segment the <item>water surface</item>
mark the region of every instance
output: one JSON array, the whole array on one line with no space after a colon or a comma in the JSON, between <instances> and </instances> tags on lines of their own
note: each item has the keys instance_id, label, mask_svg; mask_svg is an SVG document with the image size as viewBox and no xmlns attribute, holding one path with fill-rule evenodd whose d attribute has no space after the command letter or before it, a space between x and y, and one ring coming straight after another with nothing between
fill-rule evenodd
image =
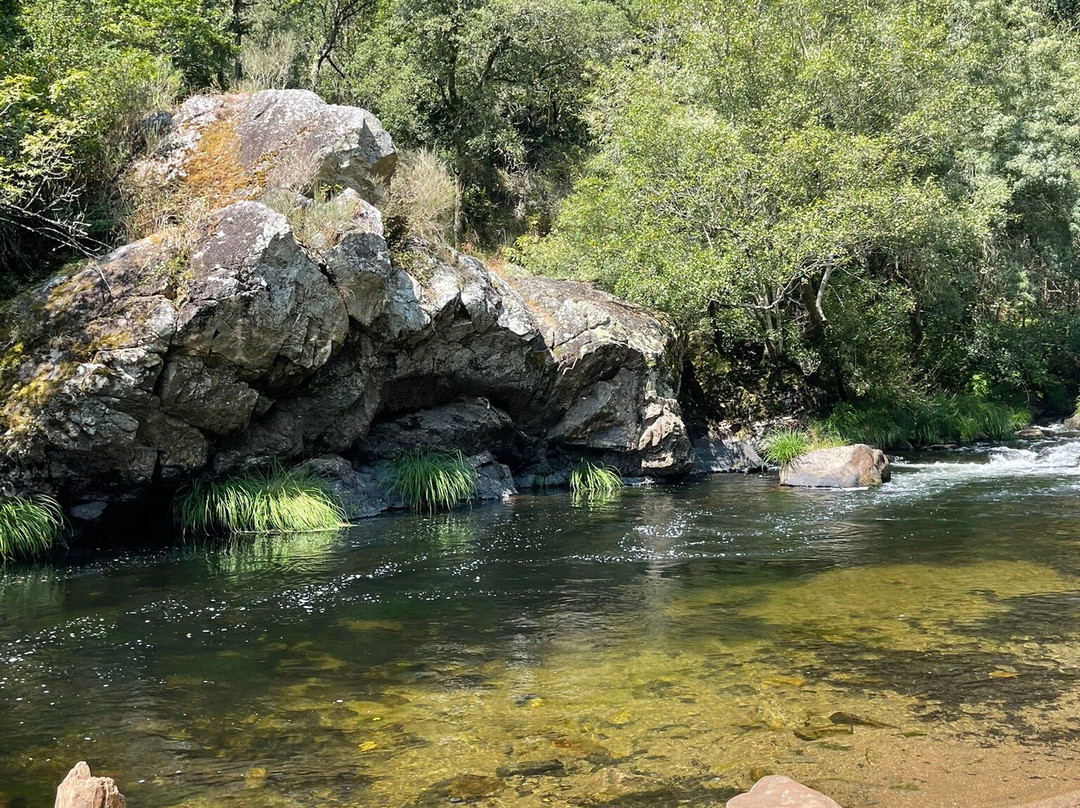
<instances>
[{"instance_id":1,"label":"water surface","mask_svg":"<svg viewBox=\"0 0 1080 808\"><path fill-rule=\"evenodd\" d=\"M483 806L716 806L766 772L788 773L819 787L849 806L988 806L1080 788L1080 443L1063 437L1022 446L925 457L896 466L894 482L878 491L815 492L780 489L772 477L722 476L671 487L628 489L608 503L581 504L557 494L435 516L373 519L343 533L259 542L222 552L174 551L65 568L10 569L0 582L0 808L49 805L54 786L77 759L116 777L132 806L432 806L463 802Z\"/></svg>"}]
</instances>

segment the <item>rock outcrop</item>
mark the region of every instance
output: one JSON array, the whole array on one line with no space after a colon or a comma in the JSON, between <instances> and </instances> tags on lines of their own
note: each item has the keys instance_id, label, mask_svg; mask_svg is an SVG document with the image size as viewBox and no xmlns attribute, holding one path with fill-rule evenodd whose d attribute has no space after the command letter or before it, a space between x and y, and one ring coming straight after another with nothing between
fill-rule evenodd
<instances>
[{"instance_id":1,"label":"rock outcrop","mask_svg":"<svg viewBox=\"0 0 1080 808\"><path fill-rule=\"evenodd\" d=\"M92 776L87 762L79 762L72 769L58 788L54 808L125 808L126 802L112 778Z\"/></svg>"},{"instance_id":2,"label":"rock outcrop","mask_svg":"<svg viewBox=\"0 0 1080 808\"><path fill-rule=\"evenodd\" d=\"M814 450L798 457L783 466L780 472L780 484L788 486L838 488L876 487L890 480L890 465L888 457L880 450L864 444L856 444L831 448Z\"/></svg>"},{"instance_id":3,"label":"rock outcrop","mask_svg":"<svg viewBox=\"0 0 1080 808\"><path fill-rule=\"evenodd\" d=\"M758 780L749 792L736 796L727 802L726 808L842 808L834 800L787 777L776 775L769 775Z\"/></svg>"},{"instance_id":4,"label":"rock outcrop","mask_svg":"<svg viewBox=\"0 0 1080 808\"><path fill-rule=\"evenodd\" d=\"M168 228L59 275L7 304L0 328L0 469L15 491L57 493L74 516L94 521L117 502L139 500L201 474L221 475L271 459L291 463L316 458L354 493L366 487L353 472L414 445L458 449L474 459L492 497L512 491L508 468L563 467L580 457L601 460L632 476L674 476L688 471L692 455L677 401L680 358L676 332L656 315L579 283L531 277L500 277L475 258L411 241L389 246L376 203L395 162L391 140L368 112L326 105L310 92L268 91L256 94L194 98L173 115L167 143L132 172L221 205Z\"/></svg>"}]
</instances>

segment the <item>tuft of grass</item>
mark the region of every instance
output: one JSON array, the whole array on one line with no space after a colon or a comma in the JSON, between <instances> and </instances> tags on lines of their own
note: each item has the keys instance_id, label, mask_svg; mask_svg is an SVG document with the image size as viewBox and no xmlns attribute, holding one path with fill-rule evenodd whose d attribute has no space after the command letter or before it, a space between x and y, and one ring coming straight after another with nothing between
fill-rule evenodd
<instances>
[{"instance_id":1,"label":"tuft of grass","mask_svg":"<svg viewBox=\"0 0 1080 808\"><path fill-rule=\"evenodd\" d=\"M196 481L178 494L174 502L174 520L184 535L196 535L288 533L331 530L345 525L344 510L325 479L304 471L286 472L277 467L263 472L253 472L219 481Z\"/></svg>"},{"instance_id":2,"label":"tuft of grass","mask_svg":"<svg viewBox=\"0 0 1080 808\"><path fill-rule=\"evenodd\" d=\"M449 243L453 240L459 214L461 191L459 183L442 161L432 151L421 149L400 153L384 212L387 218L402 221L408 234L433 244Z\"/></svg>"},{"instance_id":3,"label":"tuft of grass","mask_svg":"<svg viewBox=\"0 0 1080 808\"><path fill-rule=\"evenodd\" d=\"M573 494L583 496L610 497L624 485L619 471L613 467L606 465L582 460L571 469L569 480L570 489Z\"/></svg>"},{"instance_id":4,"label":"tuft of grass","mask_svg":"<svg viewBox=\"0 0 1080 808\"><path fill-rule=\"evenodd\" d=\"M807 432L789 428L784 428L772 432L761 444L763 458L768 462L775 465L784 466L811 450L811 438Z\"/></svg>"},{"instance_id":5,"label":"tuft of grass","mask_svg":"<svg viewBox=\"0 0 1080 808\"><path fill-rule=\"evenodd\" d=\"M0 500L0 560L35 557L50 551L59 539L64 525L61 506L52 498L42 495L28 497L15 496Z\"/></svg>"},{"instance_id":6,"label":"tuft of grass","mask_svg":"<svg viewBox=\"0 0 1080 808\"><path fill-rule=\"evenodd\" d=\"M908 443L918 447L941 443L968 443L979 440L1003 440L1012 437L1016 430L1030 422L1030 414L1026 409L986 400L976 395L939 395L924 399L902 402L869 401L839 405L825 422L828 428L846 439L888 448Z\"/></svg>"},{"instance_id":7,"label":"tuft of grass","mask_svg":"<svg viewBox=\"0 0 1080 808\"><path fill-rule=\"evenodd\" d=\"M380 479L390 492L397 493L410 509L432 513L441 509L449 509L472 498L476 489L476 471L465 459L461 452L452 452L417 449L384 464L380 473Z\"/></svg>"}]
</instances>

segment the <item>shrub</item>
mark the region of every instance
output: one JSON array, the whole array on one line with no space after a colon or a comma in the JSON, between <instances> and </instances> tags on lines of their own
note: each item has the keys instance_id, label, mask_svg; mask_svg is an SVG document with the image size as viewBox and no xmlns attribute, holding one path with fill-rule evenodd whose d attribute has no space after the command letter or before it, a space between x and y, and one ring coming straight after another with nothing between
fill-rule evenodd
<instances>
[{"instance_id":1,"label":"shrub","mask_svg":"<svg viewBox=\"0 0 1080 808\"><path fill-rule=\"evenodd\" d=\"M811 447L811 440L808 432L789 428L784 428L773 432L762 442L761 446L763 458L771 464L783 466L809 451Z\"/></svg>"},{"instance_id":2,"label":"shrub","mask_svg":"<svg viewBox=\"0 0 1080 808\"><path fill-rule=\"evenodd\" d=\"M614 467L582 460L570 472L569 481L570 491L577 495L606 497L612 495L622 487L623 483L620 473Z\"/></svg>"},{"instance_id":3,"label":"shrub","mask_svg":"<svg viewBox=\"0 0 1080 808\"><path fill-rule=\"evenodd\" d=\"M384 464L380 474L382 482L390 492L399 494L407 506L414 510L432 513L439 509L449 509L472 498L476 489L476 471L465 459L461 452L449 452L416 449Z\"/></svg>"},{"instance_id":4,"label":"shrub","mask_svg":"<svg viewBox=\"0 0 1080 808\"><path fill-rule=\"evenodd\" d=\"M183 534L208 535L246 533L284 533L331 530L343 526L345 519L343 508L324 479L303 471L285 472L276 467L264 472L253 472L221 481L195 481L178 495L174 503L174 519Z\"/></svg>"},{"instance_id":5,"label":"shrub","mask_svg":"<svg viewBox=\"0 0 1080 808\"><path fill-rule=\"evenodd\" d=\"M63 526L62 510L57 502L50 497L40 495L31 497L10 497L0 500L0 560L15 558L31 558L48 552L59 539Z\"/></svg>"},{"instance_id":6,"label":"shrub","mask_svg":"<svg viewBox=\"0 0 1080 808\"><path fill-rule=\"evenodd\" d=\"M416 151L404 152L400 155L395 173L389 189L389 196L385 208L386 215L403 223L408 234L432 243L441 243L453 240L460 204L460 187L443 162L429 150L421 149Z\"/></svg>"},{"instance_id":7,"label":"shrub","mask_svg":"<svg viewBox=\"0 0 1080 808\"><path fill-rule=\"evenodd\" d=\"M869 401L839 405L826 421L828 428L847 439L864 442L886 448L908 443L918 446L952 442L967 443L978 440L1001 440L1011 437L1018 428L1029 422L1031 416L1026 409L986 400L974 395L938 395L931 398L904 402Z\"/></svg>"}]
</instances>

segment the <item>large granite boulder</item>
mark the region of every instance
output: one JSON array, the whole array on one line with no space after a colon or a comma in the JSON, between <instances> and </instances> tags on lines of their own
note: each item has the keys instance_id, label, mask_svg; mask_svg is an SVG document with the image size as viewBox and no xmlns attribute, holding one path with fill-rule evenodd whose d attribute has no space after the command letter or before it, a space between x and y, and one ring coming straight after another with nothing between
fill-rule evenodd
<instances>
[{"instance_id":1,"label":"large granite boulder","mask_svg":"<svg viewBox=\"0 0 1080 808\"><path fill-rule=\"evenodd\" d=\"M274 91L192 99L172 119L165 145L133 171L161 177L162 194L199 192L208 212L189 207L175 225L64 272L4 305L0 322L0 470L11 492L53 492L77 518L94 522L116 502L140 500L200 474L220 475L273 459L288 463L331 454L358 468L418 445L459 450L473 458L494 497L513 489L506 466L565 465L581 455L604 460L630 475L672 476L688 471L692 455L677 401L681 346L672 327L648 311L574 282L534 278L503 279L475 258L416 242L397 245L392 259L379 212L371 203L393 166L393 146L372 117L361 110L325 105L309 92ZM356 491L369 487L335 462L332 471ZM324 180L335 188L335 196L307 197Z\"/></svg>"},{"instance_id":2,"label":"large granite boulder","mask_svg":"<svg viewBox=\"0 0 1080 808\"><path fill-rule=\"evenodd\" d=\"M876 487L890 480L890 463L888 457L880 450L864 444L855 444L831 448L814 450L798 457L783 466L780 472L780 481L782 485L801 487L845 488Z\"/></svg>"},{"instance_id":3,"label":"large granite boulder","mask_svg":"<svg viewBox=\"0 0 1080 808\"><path fill-rule=\"evenodd\" d=\"M373 203L382 202L398 158L391 138L374 115L360 108L327 104L314 93L303 90L266 90L250 94L198 95L187 100L169 120L162 147L133 167L130 179L140 187L157 183L164 194L177 187L192 190L218 204L257 197L269 189L292 189L311 197L322 189L351 188Z\"/></svg>"},{"instance_id":4,"label":"large granite boulder","mask_svg":"<svg viewBox=\"0 0 1080 808\"><path fill-rule=\"evenodd\" d=\"M680 346L672 327L647 310L580 283L539 277L524 277L511 281L536 317L552 363L543 397L546 406L532 408L525 418L526 423L545 432L551 442L573 453L576 449L600 455L624 474L666 476L684 474L691 466L690 443L677 400L681 368Z\"/></svg>"},{"instance_id":5,"label":"large granite boulder","mask_svg":"<svg viewBox=\"0 0 1080 808\"><path fill-rule=\"evenodd\" d=\"M54 808L125 808L126 802L112 778L93 776L86 762L79 762L71 770L57 789Z\"/></svg>"},{"instance_id":6,"label":"large granite boulder","mask_svg":"<svg viewBox=\"0 0 1080 808\"><path fill-rule=\"evenodd\" d=\"M842 808L839 804L828 797L789 778L777 775L769 775L758 780L749 792L734 797L726 803L726 808Z\"/></svg>"}]
</instances>

